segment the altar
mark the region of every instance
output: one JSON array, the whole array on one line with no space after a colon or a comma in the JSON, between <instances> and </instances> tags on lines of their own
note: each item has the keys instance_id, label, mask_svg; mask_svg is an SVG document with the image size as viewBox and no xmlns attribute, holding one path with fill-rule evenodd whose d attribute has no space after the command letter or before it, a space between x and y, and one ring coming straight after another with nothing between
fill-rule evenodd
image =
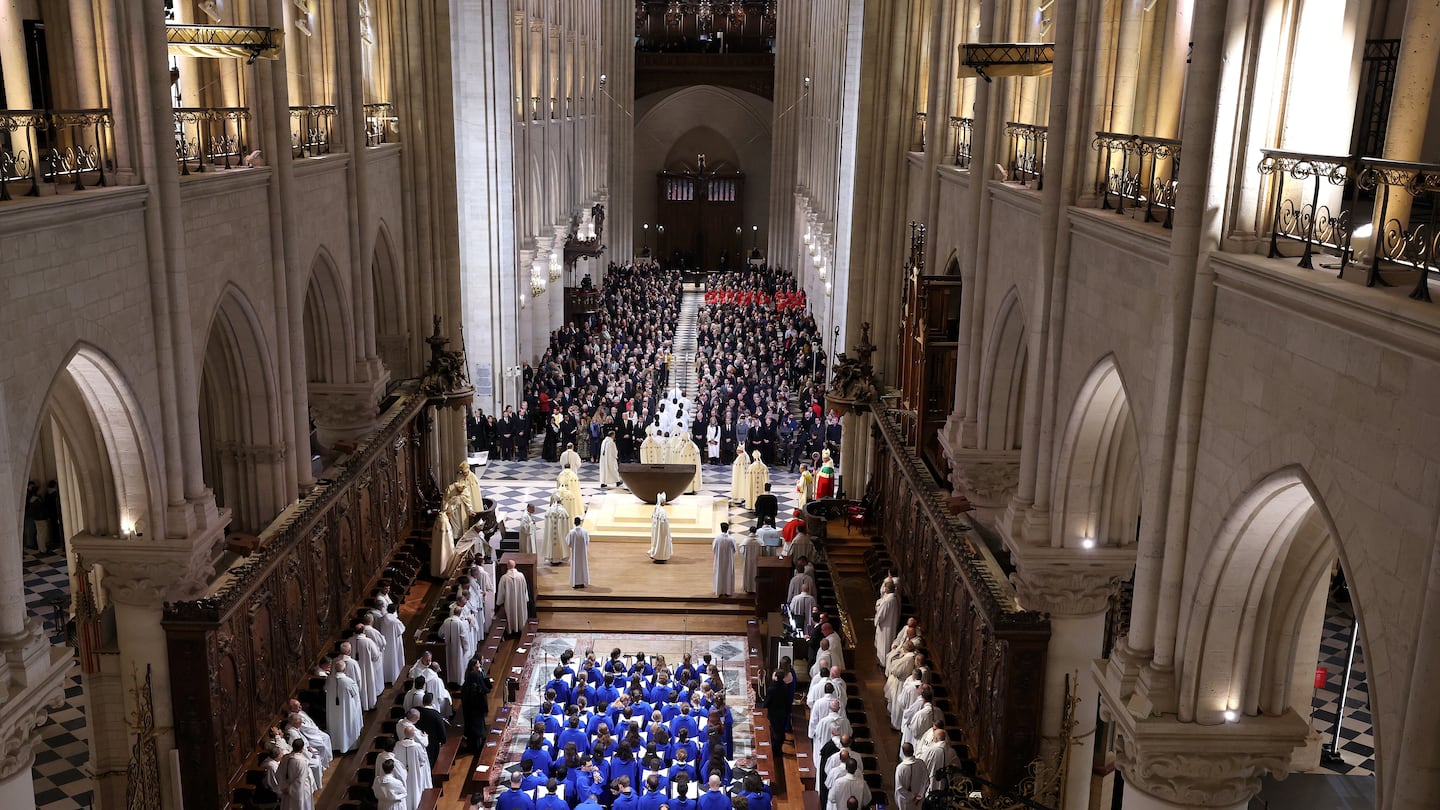
<instances>
[{"instance_id":1,"label":"altar","mask_svg":"<svg viewBox=\"0 0 1440 810\"><path fill-rule=\"evenodd\" d=\"M649 543L654 506L644 502L628 491L612 490L596 498L591 498L584 522L593 543L608 542L624 542ZM695 495L682 495L667 501L665 507L674 544L700 543L708 545L720 531L720 524L728 519L728 501L703 492Z\"/></svg>"}]
</instances>

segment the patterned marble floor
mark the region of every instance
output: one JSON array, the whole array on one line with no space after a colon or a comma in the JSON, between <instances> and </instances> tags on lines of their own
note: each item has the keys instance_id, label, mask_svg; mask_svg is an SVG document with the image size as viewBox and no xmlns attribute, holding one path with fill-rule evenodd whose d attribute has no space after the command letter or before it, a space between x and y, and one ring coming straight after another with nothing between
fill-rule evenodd
<instances>
[{"instance_id":1,"label":"patterned marble floor","mask_svg":"<svg viewBox=\"0 0 1440 810\"><path fill-rule=\"evenodd\" d=\"M1360 647L1356 652L1340 737L1340 752L1345 764L1322 765L1321 772L1358 776L1373 776L1375 746L1369 702L1364 649ZM1326 747L1330 746L1341 686L1344 674L1353 619L1350 604L1339 604L1332 600L1328 606L1317 666L1327 668L1327 686L1315 691L1312 703L1313 717L1311 726L1321 730Z\"/></svg>"},{"instance_id":2,"label":"patterned marble floor","mask_svg":"<svg viewBox=\"0 0 1440 810\"><path fill-rule=\"evenodd\" d=\"M66 685L64 705L50 712L48 721L39 729L40 741L36 746L32 775L37 807L41 810L78 810L92 807L93 787L84 696L78 663L72 669ZM65 557L59 553L40 553L27 550L25 554L25 582L27 607L31 613L44 619L53 641L63 644L63 620L57 627L57 614L63 616L69 605L69 580Z\"/></svg>"}]
</instances>

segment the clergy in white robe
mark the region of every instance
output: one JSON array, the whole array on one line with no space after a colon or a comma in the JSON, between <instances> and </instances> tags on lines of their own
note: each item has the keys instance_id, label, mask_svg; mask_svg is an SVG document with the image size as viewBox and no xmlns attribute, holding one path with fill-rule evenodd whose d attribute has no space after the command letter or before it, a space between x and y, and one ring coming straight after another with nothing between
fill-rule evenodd
<instances>
[{"instance_id":1,"label":"clergy in white robe","mask_svg":"<svg viewBox=\"0 0 1440 810\"><path fill-rule=\"evenodd\" d=\"M659 464L664 463L665 448L661 439L657 434L655 425L651 425L646 428L646 438L641 442L640 451L640 463L645 464Z\"/></svg>"},{"instance_id":2,"label":"clergy in white robe","mask_svg":"<svg viewBox=\"0 0 1440 810\"><path fill-rule=\"evenodd\" d=\"M870 790L859 770L859 759L853 755L844 765L844 772L831 782L828 794L828 810L846 810L849 798L856 797L859 807L864 808L869 802Z\"/></svg>"},{"instance_id":3,"label":"clergy in white robe","mask_svg":"<svg viewBox=\"0 0 1440 810\"><path fill-rule=\"evenodd\" d=\"M521 515L519 521L519 553L526 554L537 554L537 541L541 535L542 529L536 516L534 504L526 504L526 510Z\"/></svg>"},{"instance_id":4,"label":"clergy in white robe","mask_svg":"<svg viewBox=\"0 0 1440 810\"><path fill-rule=\"evenodd\" d=\"M455 551L455 536L451 526L451 521L443 510L437 517L432 528L431 547L431 575L438 577L447 577L450 563Z\"/></svg>"},{"instance_id":5,"label":"clergy in white robe","mask_svg":"<svg viewBox=\"0 0 1440 810\"><path fill-rule=\"evenodd\" d=\"M936 708L928 697L922 694L918 701L918 705L905 722L902 732L902 742L917 743L921 736L937 722L943 719L941 712Z\"/></svg>"},{"instance_id":6,"label":"clergy in white robe","mask_svg":"<svg viewBox=\"0 0 1440 810\"><path fill-rule=\"evenodd\" d=\"M737 453L736 457L732 465L732 479L729 496L730 501L749 503L749 479L748 474L749 460L745 453L742 451Z\"/></svg>"},{"instance_id":7,"label":"clergy in white robe","mask_svg":"<svg viewBox=\"0 0 1440 810\"><path fill-rule=\"evenodd\" d=\"M746 506L753 511L757 497L765 492L765 485L770 482L768 468L763 462L761 452L757 450L753 454L753 460L747 471L748 480Z\"/></svg>"},{"instance_id":8,"label":"clergy in white robe","mask_svg":"<svg viewBox=\"0 0 1440 810\"><path fill-rule=\"evenodd\" d=\"M372 790L377 801L377 810L404 810L407 806L407 789L405 779L399 775L402 771L396 772L395 759L388 759L377 771L377 777L372 785Z\"/></svg>"},{"instance_id":9,"label":"clergy in white robe","mask_svg":"<svg viewBox=\"0 0 1440 810\"><path fill-rule=\"evenodd\" d=\"M374 677L375 670L372 664L372 654L378 660L378 651L374 650L372 645L363 642L352 635L348 640L340 644L341 658L347 662L347 673L352 675L359 690L361 711L368 711L374 708L378 693L375 689Z\"/></svg>"},{"instance_id":10,"label":"clergy in white robe","mask_svg":"<svg viewBox=\"0 0 1440 810\"><path fill-rule=\"evenodd\" d=\"M397 760L407 773L406 787L407 797L406 810L417 810L423 792L433 786L429 761L426 748L417 738L416 729L407 729L405 737L396 747L395 754Z\"/></svg>"},{"instance_id":11,"label":"clergy in white robe","mask_svg":"<svg viewBox=\"0 0 1440 810\"><path fill-rule=\"evenodd\" d=\"M387 685L396 683L404 667L404 645L403 636L405 629L404 624L398 618L398 606L390 603L376 621L377 628L386 641L383 664L384 681Z\"/></svg>"},{"instance_id":12,"label":"clergy in white robe","mask_svg":"<svg viewBox=\"0 0 1440 810\"><path fill-rule=\"evenodd\" d=\"M305 737L310 747L320 756L323 767L328 767L333 758L333 746L330 735L320 728L303 708L299 700L292 698L286 704L287 718L298 718L300 731Z\"/></svg>"},{"instance_id":13,"label":"clergy in white robe","mask_svg":"<svg viewBox=\"0 0 1440 810\"><path fill-rule=\"evenodd\" d=\"M450 616L443 621L439 630L440 638L446 643L445 656L445 672L448 680L458 683L464 672L466 664L474 652L475 638L472 626L461 617L461 608L452 606Z\"/></svg>"},{"instance_id":14,"label":"clergy in white robe","mask_svg":"<svg viewBox=\"0 0 1440 810\"><path fill-rule=\"evenodd\" d=\"M804 557L808 559L815 559L815 550L807 531L802 526L796 533L793 540L787 547L781 556L786 558L797 559Z\"/></svg>"},{"instance_id":15,"label":"clergy in white robe","mask_svg":"<svg viewBox=\"0 0 1440 810\"><path fill-rule=\"evenodd\" d=\"M571 516L562 501L562 489L558 488L551 496L551 502L544 519L543 544L544 559L551 565L557 565L564 561L568 555L568 549L565 542L565 538L571 526Z\"/></svg>"},{"instance_id":16,"label":"clergy in white robe","mask_svg":"<svg viewBox=\"0 0 1440 810\"><path fill-rule=\"evenodd\" d=\"M436 703L435 708L440 711L443 717L450 717L453 713L453 702L449 692L446 688L431 653L427 651L423 653L421 657L409 670L409 679L421 678L425 679L425 691L433 695Z\"/></svg>"},{"instance_id":17,"label":"clergy in white robe","mask_svg":"<svg viewBox=\"0 0 1440 810\"><path fill-rule=\"evenodd\" d=\"M662 492L658 494L657 502L652 513L650 557L655 563L662 563L670 559L673 554L673 542L667 513L665 509L666 494Z\"/></svg>"},{"instance_id":18,"label":"clergy in white robe","mask_svg":"<svg viewBox=\"0 0 1440 810\"><path fill-rule=\"evenodd\" d=\"M890 705L890 721L893 729L899 730L903 728L905 715L917 701L923 687L923 672L917 669L904 681L896 689L894 698Z\"/></svg>"},{"instance_id":19,"label":"clergy in white robe","mask_svg":"<svg viewBox=\"0 0 1440 810\"><path fill-rule=\"evenodd\" d=\"M904 744L902 748L902 759L896 767L894 796L896 810L916 810L929 788L929 775L927 767L915 758L912 744Z\"/></svg>"},{"instance_id":20,"label":"clergy in white robe","mask_svg":"<svg viewBox=\"0 0 1440 810\"><path fill-rule=\"evenodd\" d=\"M366 635L380 652L377 682L382 690L387 683L393 683L393 679L387 678L387 659L389 652L389 642L378 626L379 613L367 610L362 616L356 628Z\"/></svg>"},{"instance_id":21,"label":"clergy in white robe","mask_svg":"<svg viewBox=\"0 0 1440 810\"><path fill-rule=\"evenodd\" d=\"M560 457L560 462L562 469L575 471L577 475L581 468L582 461L580 456L575 450L573 443L569 443Z\"/></svg>"},{"instance_id":22,"label":"clergy in white robe","mask_svg":"<svg viewBox=\"0 0 1440 810\"><path fill-rule=\"evenodd\" d=\"M823 638L830 641L831 658L833 665L844 667L845 663L843 651L843 642L832 624L828 622L822 627Z\"/></svg>"},{"instance_id":23,"label":"clergy in white robe","mask_svg":"<svg viewBox=\"0 0 1440 810\"><path fill-rule=\"evenodd\" d=\"M699 492L703 485L703 461L699 448L694 441L686 437L680 437L670 463L691 465L694 469L694 475L685 493L692 494Z\"/></svg>"},{"instance_id":24,"label":"clergy in white robe","mask_svg":"<svg viewBox=\"0 0 1440 810\"><path fill-rule=\"evenodd\" d=\"M323 777L325 769L333 758L333 752L312 745L298 716L292 715L287 719L284 735L287 745L293 746L294 740L300 740L304 745L304 751L311 766L313 782L317 791L323 787ZM324 740L328 742L328 737Z\"/></svg>"},{"instance_id":25,"label":"clergy in white robe","mask_svg":"<svg viewBox=\"0 0 1440 810\"><path fill-rule=\"evenodd\" d=\"M892 589L882 589L882 593L875 605L874 623L875 629L875 648L878 662L883 662L891 647L891 643L898 629L900 618L900 604L899 599Z\"/></svg>"},{"instance_id":26,"label":"clergy in white robe","mask_svg":"<svg viewBox=\"0 0 1440 810\"><path fill-rule=\"evenodd\" d=\"M317 788L313 780L313 771L302 740L297 740L291 753L285 756L278 766L276 776L281 810L314 810L313 795Z\"/></svg>"},{"instance_id":27,"label":"clergy in white robe","mask_svg":"<svg viewBox=\"0 0 1440 810\"><path fill-rule=\"evenodd\" d=\"M581 518L577 517L573 521L573 527L567 535L565 541L569 551L569 559L571 570L570 579L573 588L583 588L589 584L590 578L588 567L588 550L590 539L588 533L583 527Z\"/></svg>"},{"instance_id":28,"label":"clergy in white robe","mask_svg":"<svg viewBox=\"0 0 1440 810\"><path fill-rule=\"evenodd\" d=\"M893 706L899 692L916 668L923 663L923 657L908 642L888 658L885 670L886 678L886 683L884 692L888 706Z\"/></svg>"},{"instance_id":29,"label":"clergy in white robe","mask_svg":"<svg viewBox=\"0 0 1440 810\"><path fill-rule=\"evenodd\" d=\"M927 769L929 779L933 781L943 768L960 766L959 759L950 743L948 736L943 728L933 728L931 739L924 747L916 746L916 757Z\"/></svg>"},{"instance_id":30,"label":"clergy in white robe","mask_svg":"<svg viewBox=\"0 0 1440 810\"><path fill-rule=\"evenodd\" d=\"M743 569L742 586L745 593L752 594L756 592L756 582L759 558L763 555L763 547L756 532L752 532L747 537L741 549Z\"/></svg>"},{"instance_id":31,"label":"clergy in white robe","mask_svg":"<svg viewBox=\"0 0 1440 810\"><path fill-rule=\"evenodd\" d=\"M358 679L362 689L362 707L367 711L373 708L384 689L384 676L383 651L368 634L362 631L358 631L351 640L355 659L360 662L361 671L365 676L364 680ZM366 686L372 692L368 701L364 700Z\"/></svg>"},{"instance_id":32,"label":"clergy in white robe","mask_svg":"<svg viewBox=\"0 0 1440 810\"><path fill-rule=\"evenodd\" d=\"M557 489L562 493L562 497L566 510L571 518L582 517L585 510L580 481L574 470L564 469L557 477Z\"/></svg>"},{"instance_id":33,"label":"clergy in white robe","mask_svg":"<svg viewBox=\"0 0 1440 810\"><path fill-rule=\"evenodd\" d=\"M706 433L706 453L709 463L718 463L720 458L721 448L721 429L719 423L712 423L707 426Z\"/></svg>"},{"instance_id":34,"label":"clergy in white robe","mask_svg":"<svg viewBox=\"0 0 1440 810\"><path fill-rule=\"evenodd\" d=\"M470 571L470 575L475 593L473 603L480 614L481 620L479 634L482 638L488 632L493 623L495 603L495 585L492 562L484 565L472 565Z\"/></svg>"},{"instance_id":35,"label":"clergy in white robe","mask_svg":"<svg viewBox=\"0 0 1440 810\"><path fill-rule=\"evenodd\" d=\"M809 469L809 464L802 463L796 487L797 499L797 507L803 508L809 501L814 500L815 490L815 482L813 473Z\"/></svg>"},{"instance_id":36,"label":"clergy in white robe","mask_svg":"<svg viewBox=\"0 0 1440 810\"><path fill-rule=\"evenodd\" d=\"M347 753L355 749L363 722L358 684L346 671L348 664L347 660L337 660L332 667L325 687L327 728L330 733L335 752Z\"/></svg>"},{"instance_id":37,"label":"clergy in white robe","mask_svg":"<svg viewBox=\"0 0 1440 810\"><path fill-rule=\"evenodd\" d=\"M483 496L479 480L467 462L461 461L459 468L459 476L458 481L464 486L465 501L470 514L477 514L484 511Z\"/></svg>"},{"instance_id":38,"label":"clergy in white robe","mask_svg":"<svg viewBox=\"0 0 1440 810\"><path fill-rule=\"evenodd\" d=\"M506 614L506 633L516 635L522 631L528 620L528 602L529 598L528 583L515 566L514 560L507 560L507 569L505 574L501 576L497 587L498 599Z\"/></svg>"},{"instance_id":39,"label":"clergy in white robe","mask_svg":"<svg viewBox=\"0 0 1440 810\"><path fill-rule=\"evenodd\" d=\"M602 489L619 486L621 481L618 469L618 448L614 438L614 431L610 430L602 440L599 460L600 472L600 484Z\"/></svg>"},{"instance_id":40,"label":"clergy in white robe","mask_svg":"<svg viewBox=\"0 0 1440 810\"><path fill-rule=\"evenodd\" d=\"M713 586L717 596L734 596L734 556L736 549L736 544L729 531L729 522L721 524L721 532L712 542L712 549L714 557L713 576Z\"/></svg>"}]
</instances>

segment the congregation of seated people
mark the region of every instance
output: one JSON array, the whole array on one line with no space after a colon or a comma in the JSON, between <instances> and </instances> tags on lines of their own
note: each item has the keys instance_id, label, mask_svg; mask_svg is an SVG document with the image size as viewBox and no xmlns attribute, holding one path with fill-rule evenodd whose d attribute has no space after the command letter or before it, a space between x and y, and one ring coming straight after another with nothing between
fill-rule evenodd
<instances>
[{"instance_id":1,"label":"congregation of seated people","mask_svg":"<svg viewBox=\"0 0 1440 810\"><path fill-rule=\"evenodd\" d=\"M748 762L734 759L734 717L726 701L724 680L709 653L696 665L689 654L673 667L662 656L624 655L616 648L603 662L590 652L579 662L566 650L542 687L543 699L533 711L525 747L507 769L506 791L497 798L497 810L570 810L592 806L621 810L731 810L735 798L745 797L748 806L769 809L772 794Z\"/></svg>"}]
</instances>

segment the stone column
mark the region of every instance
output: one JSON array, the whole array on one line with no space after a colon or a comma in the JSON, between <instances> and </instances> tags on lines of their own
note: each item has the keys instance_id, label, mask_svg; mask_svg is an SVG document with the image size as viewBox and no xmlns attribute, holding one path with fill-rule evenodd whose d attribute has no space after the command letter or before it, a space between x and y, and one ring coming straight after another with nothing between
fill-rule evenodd
<instances>
[{"instance_id":1,"label":"stone column","mask_svg":"<svg viewBox=\"0 0 1440 810\"><path fill-rule=\"evenodd\" d=\"M519 336L518 357L519 362L532 360L539 355L534 349L534 331L530 323L536 316L537 308L541 304L532 293L530 278L534 258L537 252L533 249L523 249L518 251L518 260L516 276L516 286L522 299L526 303L520 314L516 330Z\"/></svg>"},{"instance_id":2,"label":"stone column","mask_svg":"<svg viewBox=\"0 0 1440 810\"><path fill-rule=\"evenodd\" d=\"M1278 717L1244 717L1240 722L1211 727L1158 718L1142 720L1131 726L1123 722L1115 741L1116 762L1126 781L1123 797L1123 810L1244 810L1261 788L1261 778L1268 772L1282 778L1286 775L1291 749L1303 741L1305 722L1292 711Z\"/></svg>"},{"instance_id":3,"label":"stone column","mask_svg":"<svg viewBox=\"0 0 1440 810\"><path fill-rule=\"evenodd\" d=\"M77 91L76 101L81 108L95 108L101 106L99 62L100 52L97 46L95 26L95 4L89 0L69 0L68 8Z\"/></svg>"},{"instance_id":4,"label":"stone column","mask_svg":"<svg viewBox=\"0 0 1440 810\"><path fill-rule=\"evenodd\" d=\"M160 777L160 806L166 810L179 810L182 801L175 791L178 775L169 770L170 753L175 747L167 638L161 623L164 602L192 597L204 587L211 536L141 542L80 534L72 538L72 545L87 567L100 566L105 571L100 583L114 609L120 660L120 673L128 717L139 718L143 708L140 699L148 671L151 720L155 729L157 766Z\"/></svg>"},{"instance_id":5,"label":"stone column","mask_svg":"<svg viewBox=\"0 0 1440 810\"><path fill-rule=\"evenodd\" d=\"M0 69L2 69L5 88L4 108L14 110L31 109L33 102L24 38L23 20L19 0L0 0L0 44Z\"/></svg>"},{"instance_id":6,"label":"stone column","mask_svg":"<svg viewBox=\"0 0 1440 810\"><path fill-rule=\"evenodd\" d=\"M1404 161L1421 160L1435 79L1437 60L1440 56L1440 4L1418 0L1406 3L1406 12L1386 133L1383 158ZM1386 217L1407 225L1412 196L1403 194L1390 194ZM1380 199L1378 194L1375 205L1375 216L1379 214ZM1383 227L1376 227L1376 237L1383 233Z\"/></svg>"},{"instance_id":7,"label":"stone column","mask_svg":"<svg viewBox=\"0 0 1440 810\"><path fill-rule=\"evenodd\" d=\"M1133 549L1054 549L1047 547L1022 546L1012 549L1018 570L1012 577L1022 607L1050 614L1051 638L1047 651L1042 719L1042 732L1047 752L1053 752L1061 745L1070 745L1067 775L1061 805L1067 808L1085 808L1089 801L1099 688L1091 671L1093 660L1102 654L1107 616L1111 597L1133 567ZM1075 693L1072 728L1062 728L1070 691Z\"/></svg>"}]
</instances>

